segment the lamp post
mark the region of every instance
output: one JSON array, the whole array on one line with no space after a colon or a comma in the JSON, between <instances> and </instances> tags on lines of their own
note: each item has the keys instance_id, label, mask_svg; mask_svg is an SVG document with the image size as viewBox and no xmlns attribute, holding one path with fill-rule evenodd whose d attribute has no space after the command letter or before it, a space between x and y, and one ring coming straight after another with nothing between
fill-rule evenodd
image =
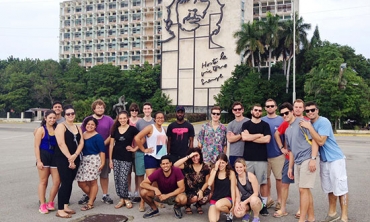
<instances>
[{"instance_id":1,"label":"lamp post","mask_svg":"<svg viewBox=\"0 0 370 222\"><path fill-rule=\"evenodd\" d=\"M296 57L295 52L296 42L295 37L296 39L296 30L295 11L294 0L292 0L293 19L293 91L292 95L293 99L293 104L296 99L296 84L295 80L296 68Z\"/></svg>"}]
</instances>

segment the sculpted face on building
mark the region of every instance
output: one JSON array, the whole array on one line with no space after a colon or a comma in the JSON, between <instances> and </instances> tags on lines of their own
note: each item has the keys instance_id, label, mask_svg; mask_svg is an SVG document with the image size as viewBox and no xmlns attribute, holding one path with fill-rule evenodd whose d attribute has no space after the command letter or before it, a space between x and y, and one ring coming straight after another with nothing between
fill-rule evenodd
<instances>
[{"instance_id":1,"label":"sculpted face on building","mask_svg":"<svg viewBox=\"0 0 370 222\"><path fill-rule=\"evenodd\" d=\"M186 31L194 31L194 30L199 28L202 23L202 22L207 14L207 11L210 5L210 1L208 0L196 0L192 1L188 0L182 0L184 1L179 1L176 5L177 21L179 25L181 30Z\"/></svg>"}]
</instances>

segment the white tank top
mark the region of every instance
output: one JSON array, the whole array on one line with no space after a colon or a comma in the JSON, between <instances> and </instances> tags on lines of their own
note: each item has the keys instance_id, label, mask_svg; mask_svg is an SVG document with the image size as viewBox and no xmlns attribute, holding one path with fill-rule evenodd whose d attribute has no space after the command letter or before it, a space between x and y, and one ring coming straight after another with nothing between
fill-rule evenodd
<instances>
[{"instance_id":1,"label":"white tank top","mask_svg":"<svg viewBox=\"0 0 370 222\"><path fill-rule=\"evenodd\" d=\"M157 159L160 159L162 156L167 155L167 137L165 131L163 127L161 127L162 131L160 133L157 129L153 123L152 125L153 131L151 136L149 137L146 136L147 147L149 148L153 148L154 151L151 153L145 154L152 156Z\"/></svg>"}]
</instances>

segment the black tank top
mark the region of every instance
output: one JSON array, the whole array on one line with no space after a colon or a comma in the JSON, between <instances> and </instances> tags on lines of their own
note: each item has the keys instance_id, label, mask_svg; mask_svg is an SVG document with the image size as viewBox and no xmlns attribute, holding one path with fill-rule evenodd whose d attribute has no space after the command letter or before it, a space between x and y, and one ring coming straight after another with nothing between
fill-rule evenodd
<instances>
[{"instance_id":1,"label":"black tank top","mask_svg":"<svg viewBox=\"0 0 370 222\"><path fill-rule=\"evenodd\" d=\"M244 185L241 184L239 178L237 174L237 186L241 195L241 201L243 201L247 199L254 193L252 185L248 178L248 174L246 171L246 184ZM260 198L260 193L259 196Z\"/></svg>"},{"instance_id":2,"label":"black tank top","mask_svg":"<svg viewBox=\"0 0 370 222\"><path fill-rule=\"evenodd\" d=\"M66 128L64 137L65 143L67 146L70 153L70 154L74 154L76 152L78 144L79 144L81 137L81 136L78 130L77 132L78 132L77 134L73 134L68 128ZM58 148L56 153L59 155L65 155L61 152L60 148ZM76 125L77 131L78 129Z\"/></svg>"},{"instance_id":3,"label":"black tank top","mask_svg":"<svg viewBox=\"0 0 370 222\"><path fill-rule=\"evenodd\" d=\"M214 192L211 199L217 201L223 198L227 197L231 197L231 182L228 176L224 179L219 179L218 176L216 176L214 184Z\"/></svg>"}]
</instances>

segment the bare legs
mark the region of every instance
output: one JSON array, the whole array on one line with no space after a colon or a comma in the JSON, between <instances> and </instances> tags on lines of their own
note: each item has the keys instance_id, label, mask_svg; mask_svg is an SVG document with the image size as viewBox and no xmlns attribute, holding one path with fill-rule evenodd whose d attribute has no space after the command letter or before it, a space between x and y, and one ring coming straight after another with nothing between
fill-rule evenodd
<instances>
[{"instance_id":1,"label":"bare legs","mask_svg":"<svg viewBox=\"0 0 370 222\"><path fill-rule=\"evenodd\" d=\"M94 181L90 181L78 182L79 187L82 189L84 193L86 193L89 197L88 205L94 206L93 205L95 200L98 192L98 187L97 180L92 180Z\"/></svg>"},{"instance_id":2,"label":"bare legs","mask_svg":"<svg viewBox=\"0 0 370 222\"><path fill-rule=\"evenodd\" d=\"M208 213L208 217L210 222L217 222L219 219L221 211L222 212L229 213L232 206L231 202L226 198L223 198L219 200L213 205L210 205Z\"/></svg>"}]
</instances>

